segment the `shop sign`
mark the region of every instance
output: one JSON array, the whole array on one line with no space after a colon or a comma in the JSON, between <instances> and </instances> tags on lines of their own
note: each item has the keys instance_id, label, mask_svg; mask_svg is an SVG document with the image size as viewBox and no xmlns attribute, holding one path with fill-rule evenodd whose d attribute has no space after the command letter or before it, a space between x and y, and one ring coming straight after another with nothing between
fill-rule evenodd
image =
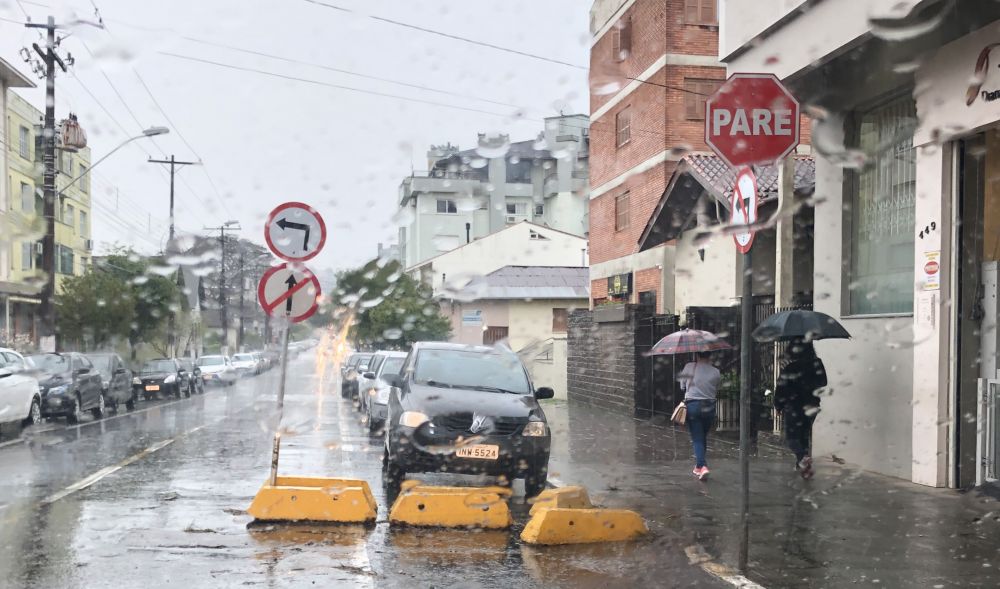
<instances>
[{"instance_id":1,"label":"shop sign","mask_svg":"<svg viewBox=\"0 0 1000 589\"><path fill-rule=\"evenodd\" d=\"M625 296L631 294L632 290L632 273L627 273L625 274L619 274L608 277L608 281L607 288L609 296Z\"/></svg>"},{"instance_id":2,"label":"shop sign","mask_svg":"<svg viewBox=\"0 0 1000 589\"><path fill-rule=\"evenodd\" d=\"M462 317L462 326L482 326L482 309L476 309L463 312Z\"/></svg>"}]
</instances>

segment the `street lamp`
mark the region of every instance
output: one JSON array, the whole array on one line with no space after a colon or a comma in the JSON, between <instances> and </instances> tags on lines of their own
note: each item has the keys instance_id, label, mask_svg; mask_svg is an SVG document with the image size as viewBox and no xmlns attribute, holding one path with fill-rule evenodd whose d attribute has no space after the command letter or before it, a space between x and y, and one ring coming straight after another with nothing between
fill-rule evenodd
<instances>
[{"instance_id":1,"label":"street lamp","mask_svg":"<svg viewBox=\"0 0 1000 589\"><path fill-rule=\"evenodd\" d=\"M67 183L57 194L61 195L69 188L88 174L98 165L114 153L131 142L139 139L161 135L169 133L169 128L161 126L155 126L143 130L141 134L127 139L103 156L78 176Z\"/></svg>"}]
</instances>

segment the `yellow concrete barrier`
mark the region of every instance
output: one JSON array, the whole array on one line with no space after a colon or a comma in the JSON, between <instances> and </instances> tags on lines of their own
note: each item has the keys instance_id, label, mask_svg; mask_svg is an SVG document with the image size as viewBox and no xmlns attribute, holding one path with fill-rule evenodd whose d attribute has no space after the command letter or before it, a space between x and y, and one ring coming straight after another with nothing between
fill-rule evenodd
<instances>
[{"instance_id":1,"label":"yellow concrete barrier","mask_svg":"<svg viewBox=\"0 0 1000 589\"><path fill-rule=\"evenodd\" d=\"M510 489L502 487L455 487L425 486L416 481L405 481L398 496L392 505L389 516L390 524L399 524L426 527L464 527L486 529L505 529L511 526L512 520L507 500L511 495Z\"/></svg>"},{"instance_id":2,"label":"yellow concrete barrier","mask_svg":"<svg viewBox=\"0 0 1000 589\"><path fill-rule=\"evenodd\" d=\"M370 523L376 520L377 506L367 482L362 480L314 477L275 477L273 484L269 481L261 487L247 511L258 521L304 521L354 523Z\"/></svg>"},{"instance_id":3,"label":"yellow concrete barrier","mask_svg":"<svg viewBox=\"0 0 1000 589\"><path fill-rule=\"evenodd\" d=\"M630 510L593 508L587 509L559 508L544 508L536 511L525 527L521 535L521 540L526 543L548 545L610 542L632 540L649 532L640 514Z\"/></svg>"},{"instance_id":4,"label":"yellow concrete barrier","mask_svg":"<svg viewBox=\"0 0 1000 589\"><path fill-rule=\"evenodd\" d=\"M529 514L533 516L537 512L542 509L555 508L570 508L575 509L592 508L593 506L590 501L589 496L585 488L581 486L568 486L551 489L546 489L534 499Z\"/></svg>"}]
</instances>

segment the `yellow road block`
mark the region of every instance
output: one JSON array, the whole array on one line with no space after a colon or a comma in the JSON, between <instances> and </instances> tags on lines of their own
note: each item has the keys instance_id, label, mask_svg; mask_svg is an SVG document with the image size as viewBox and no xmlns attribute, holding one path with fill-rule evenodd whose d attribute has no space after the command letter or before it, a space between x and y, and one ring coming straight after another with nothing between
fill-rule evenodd
<instances>
[{"instance_id":1,"label":"yellow road block","mask_svg":"<svg viewBox=\"0 0 1000 589\"><path fill-rule=\"evenodd\" d=\"M307 521L353 523L368 523L376 520L377 506L367 482L362 480L314 477L276 477L274 483L267 482L260 488L247 512L259 521Z\"/></svg>"},{"instance_id":2,"label":"yellow road block","mask_svg":"<svg viewBox=\"0 0 1000 589\"><path fill-rule=\"evenodd\" d=\"M521 534L521 540L526 543L548 545L608 542L632 540L649 532L640 514L630 510L593 508L589 509L546 508L535 511Z\"/></svg>"},{"instance_id":3,"label":"yellow road block","mask_svg":"<svg viewBox=\"0 0 1000 589\"><path fill-rule=\"evenodd\" d=\"M584 509L594 507L590 501L588 493L584 487L580 486L567 486L553 489L546 489L534 499L529 514L533 516L541 509L558 508Z\"/></svg>"},{"instance_id":4,"label":"yellow road block","mask_svg":"<svg viewBox=\"0 0 1000 589\"><path fill-rule=\"evenodd\" d=\"M390 524L401 524L425 527L468 527L486 529L505 529L511 527L512 519L507 501L511 494L510 488L501 487L459 487L425 486L416 481L406 481L391 508L389 518Z\"/></svg>"}]
</instances>

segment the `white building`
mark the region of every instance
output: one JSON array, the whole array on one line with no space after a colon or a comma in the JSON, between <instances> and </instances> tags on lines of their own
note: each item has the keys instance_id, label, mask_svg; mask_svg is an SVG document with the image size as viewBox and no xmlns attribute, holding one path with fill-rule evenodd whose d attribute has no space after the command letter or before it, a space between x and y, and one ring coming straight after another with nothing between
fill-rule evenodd
<instances>
[{"instance_id":1,"label":"white building","mask_svg":"<svg viewBox=\"0 0 1000 589\"><path fill-rule=\"evenodd\" d=\"M583 237L588 231L586 188L588 184L589 119L585 114L546 118L544 130L537 139L510 143L509 136L480 134L477 148L461 151L451 144L433 147L428 153L428 171L413 173L401 182L397 218L399 226L399 250L404 267L413 267L428 259L522 221L530 221Z\"/></svg>"},{"instance_id":2,"label":"white building","mask_svg":"<svg viewBox=\"0 0 1000 589\"><path fill-rule=\"evenodd\" d=\"M1000 74L994 64L1000 57L1000 4L993 2L938 2L900 3L893 0L845 0L762 2L755 0L724 0L721 4L720 56L731 72L771 72L782 78L813 116L812 145L816 154L816 186L814 272L815 308L836 318L854 335L851 341L822 341L816 346L829 371L832 391L825 400L814 431L815 454L836 454L865 468L932 486L962 487L997 478L996 436L997 298L996 267L1000 254Z\"/></svg>"}]
</instances>

